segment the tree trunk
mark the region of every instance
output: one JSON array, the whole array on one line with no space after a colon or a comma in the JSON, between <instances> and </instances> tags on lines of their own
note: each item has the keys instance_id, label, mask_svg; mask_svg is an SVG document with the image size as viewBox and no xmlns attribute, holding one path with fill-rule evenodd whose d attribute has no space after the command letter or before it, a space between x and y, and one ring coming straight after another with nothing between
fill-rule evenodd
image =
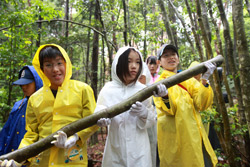
<instances>
[{"instance_id":1,"label":"tree trunk","mask_svg":"<svg viewBox=\"0 0 250 167\"><path fill-rule=\"evenodd\" d=\"M102 26L103 30L103 37L106 43L108 50L108 54L111 59L112 56L112 51L110 45L108 41L108 39L106 31L106 27L102 18L101 9L99 0L96 0L97 6L98 6L98 10L99 20Z\"/></svg>"},{"instance_id":2,"label":"tree trunk","mask_svg":"<svg viewBox=\"0 0 250 167\"><path fill-rule=\"evenodd\" d=\"M169 1L169 3L175 12L176 15L181 22L182 25L184 29L184 33L187 39L190 44L192 51L193 55L195 55L195 51L193 43L190 37L190 36L187 31L185 22L183 18L179 13L174 5L171 0L167 0Z\"/></svg>"},{"instance_id":3,"label":"tree trunk","mask_svg":"<svg viewBox=\"0 0 250 167\"><path fill-rule=\"evenodd\" d=\"M200 58L201 63L204 59L203 60L204 55L203 54L203 50L202 46L200 42L200 38L198 34L196 32L196 27L195 29L196 25L195 27L196 23L195 25L196 20L194 19L193 19L191 10L188 0L185 0L185 2L189 16L191 24L192 33L193 33L196 45L196 47L198 51Z\"/></svg>"},{"instance_id":4,"label":"tree trunk","mask_svg":"<svg viewBox=\"0 0 250 167\"><path fill-rule=\"evenodd\" d=\"M67 53L68 47L68 37L69 31L68 24L70 23L66 22L65 25L65 44L64 48ZM65 9L65 20L69 20L69 0L66 0Z\"/></svg>"},{"instance_id":5,"label":"tree trunk","mask_svg":"<svg viewBox=\"0 0 250 167\"><path fill-rule=\"evenodd\" d=\"M224 58L223 46L222 48L222 43L220 35L220 31L214 18L213 15L211 0L209 0L208 3L209 12L211 20L214 26L216 32L217 42L219 51L217 53L218 55L222 55ZM226 70L225 63L223 63L222 66L223 69L222 74L224 84L226 89L230 107L233 107L233 101L230 88L229 87L229 86L226 74ZM220 81L221 83L221 78Z\"/></svg>"},{"instance_id":6,"label":"tree trunk","mask_svg":"<svg viewBox=\"0 0 250 167\"><path fill-rule=\"evenodd\" d=\"M236 167L237 165L236 160L236 156L232 147L232 141L230 127L229 119L227 114L227 110L225 106L224 97L223 99L221 88L219 84L219 79L218 74L216 69L215 72L213 76L214 78L214 83L212 80L211 84L214 89L216 92L215 97L218 102L216 102L217 108L222 116L224 133L224 139L226 147L225 150L227 154L228 159L232 167ZM198 17L198 21L201 29L203 39L206 47L208 59L212 57L213 57L213 53L211 45L207 34L205 30L206 29L203 20L201 10L200 1L198 0L196 0L196 8Z\"/></svg>"},{"instance_id":7,"label":"tree trunk","mask_svg":"<svg viewBox=\"0 0 250 167\"><path fill-rule=\"evenodd\" d=\"M168 36L168 40L169 44L173 44L173 45L177 46L175 42L173 34L171 28L169 18L165 7L164 2L163 0L157 0L162 12L162 17L166 30Z\"/></svg>"},{"instance_id":8,"label":"tree trunk","mask_svg":"<svg viewBox=\"0 0 250 167\"><path fill-rule=\"evenodd\" d=\"M36 42L36 47L39 47L40 45L41 35L42 27L42 23L41 22L36 24L38 24L38 32L37 30L38 34ZM39 13L38 20L42 20L42 19L41 15ZM39 8L39 12L41 13L42 11L40 6Z\"/></svg>"},{"instance_id":9,"label":"tree trunk","mask_svg":"<svg viewBox=\"0 0 250 167\"><path fill-rule=\"evenodd\" d=\"M109 56L109 63L107 68L109 71L109 80L111 81L112 79L111 74L112 76L111 72L111 68L113 60L113 47L111 48L111 52L112 54L110 55ZM118 49L117 44L116 32L115 25L113 25L112 28L113 32L112 33L112 40L115 46L115 51L119 50ZM113 13L111 17L113 23L114 21L115 23L115 17ZM111 10L114 10L114 8L115 7L111 6Z\"/></svg>"},{"instance_id":10,"label":"tree trunk","mask_svg":"<svg viewBox=\"0 0 250 167\"><path fill-rule=\"evenodd\" d=\"M175 11L174 10L170 4L169 3L173 0L168 0L167 6L168 10L168 14L170 22L170 24L178 24L176 21ZM179 48L178 45L178 40L176 26L171 27L170 25L170 27L172 32L174 41L176 47Z\"/></svg>"},{"instance_id":11,"label":"tree trunk","mask_svg":"<svg viewBox=\"0 0 250 167\"><path fill-rule=\"evenodd\" d=\"M211 42L211 36L212 36L210 27L209 22L208 16L208 12L205 1L204 0L200 0L201 10L201 15L203 19L203 23L206 28L205 30L210 42Z\"/></svg>"},{"instance_id":12,"label":"tree trunk","mask_svg":"<svg viewBox=\"0 0 250 167\"><path fill-rule=\"evenodd\" d=\"M128 110L131 106L133 104L137 101L143 101L153 95L153 91L157 91L157 84L163 83L168 88L169 88L194 76L198 74L206 72L206 68L202 62L201 64L181 72L175 75L168 78L155 83L145 88L138 92L133 96L124 101L88 116L77 121L71 123L67 125L60 129L60 131L64 131L68 137L82 130L91 126L95 125L97 121L101 118L111 118ZM33 157L37 155L41 152L55 145L50 142L54 140L53 136L58 132L56 132L43 139L23 148L14 151L4 155L0 156L0 160L9 159L13 159L18 162L21 162L29 158ZM218 56L208 61L217 65L217 66L221 64L224 60L222 56Z\"/></svg>"},{"instance_id":13,"label":"tree trunk","mask_svg":"<svg viewBox=\"0 0 250 167\"><path fill-rule=\"evenodd\" d=\"M143 51L143 55L144 61L146 60L147 56L147 0L144 0L144 5L142 10L142 14L144 19L144 37L143 44L144 42L143 46L144 44Z\"/></svg>"},{"instance_id":14,"label":"tree trunk","mask_svg":"<svg viewBox=\"0 0 250 167\"><path fill-rule=\"evenodd\" d=\"M127 5L126 0L122 0L123 4L124 14L124 34L123 32L125 45L126 47L128 44L128 39L127 34L128 30L127 19Z\"/></svg>"},{"instance_id":15,"label":"tree trunk","mask_svg":"<svg viewBox=\"0 0 250 167\"><path fill-rule=\"evenodd\" d=\"M238 111L241 118L244 118L244 110L242 97L240 84L240 80L237 73L238 69L236 67L233 54L234 53L232 39L231 40L230 29L229 24L226 16L225 13L222 1L220 0L216 0L217 5L219 10L221 19L223 24L224 30L223 32L227 50L227 57L228 59L230 72L232 73L236 93L238 102L238 107L239 111Z\"/></svg>"},{"instance_id":16,"label":"tree trunk","mask_svg":"<svg viewBox=\"0 0 250 167\"><path fill-rule=\"evenodd\" d=\"M240 76L242 92L243 102L244 106L245 114L241 114L240 117L241 123L246 124L247 121L248 127L248 133L247 137L245 134L244 136L247 141L245 141L247 145L248 144L249 144L250 128L250 78L249 74L250 68L249 63L250 65L250 55L248 49L248 43L246 37L244 25L243 12L243 4L242 0L233 0L232 3L233 25L234 24L236 36L238 55L239 55L240 71ZM246 148L247 153L248 153L247 157L249 160L250 156L249 154L250 150L249 145ZM246 119L245 118L246 115Z\"/></svg>"},{"instance_id":17,"label":"tree trunk","mask_svg":"<svg viewBox=\"0 0 250 167\"><path fill-rule=\"evenodd\" d=\"M92 61L92 67L91 86L93 90L95 98L96 99L97 99L98 85L98 64L99 46L99 37L98 33L94 32L93 41ZM94 15L97 23L100 19L100 11L99 4L96 0L95 9L95 13ZM91 136L90 140L92 144L94 144L98 143L98 135L99 134L95 133ZM96 22L96 28L97 30L98 28L98 26Z\"/></svg>"},{"instance_id":18,"label":"tree trunk","mask_svg":"<svg viewBox=\"0 0 250 167\"><path fill-rule=\"evenodd\" d=\"M85 83L88 83L88 79L90 76L89 77L90 72L89 67L89 62L90 48L90 44L88 41L87 45L86 54L86 60L85 67L82 68L85 68ZM89 25L91 25L92 11L93 7L93 3L91 0L89 7L89 18L88 22L89 20ZM88 29L88 33L87 38L89 42L90 40L91 29ZM84 16L81 17L84 18ZM84 62L84 57L83 60ZM82 20L83 22L83 19ZM83 70L84 72L84 69Z\"/></svg>"}]
</instances>

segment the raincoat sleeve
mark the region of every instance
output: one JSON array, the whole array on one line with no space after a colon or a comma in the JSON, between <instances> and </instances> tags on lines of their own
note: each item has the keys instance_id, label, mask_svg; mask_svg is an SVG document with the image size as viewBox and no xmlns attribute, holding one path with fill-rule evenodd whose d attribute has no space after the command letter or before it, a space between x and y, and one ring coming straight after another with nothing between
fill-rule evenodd
<instances>
[{"instance_id":1,"label":"raincoat sleeve","mask_svg":"<svg viewBox=\"0 0 250 167\"><path fill-rule=\"evenodd\" d=\"M148 114L146 119L138 117L137 118L137 126L141 129L149 128L150 127L154 125L155 123L156 125L156 114L155 109L152 104L152 98L150 98L146 99L146 100L142 102L145 106Z\"/></svg>"},{"instance_id":2,"label":"raincoat sleeve","mask_svg":"<svg viewBox=\"0 0 250 167\"><path fill-rule=\"evenodd\" d=\"M34 143L34 142L38 141L38 136L39 138L38 131L38 121L34 110L33 110L31 98L28 102L28 103L26 111L26 128L27 132L25 133L24 137L21 142L19 146L19 148L22 148L29 145Z\"/></svg>"},{"instance_id":3,"label":"raincoat sleeve","mask_svg":"<svg viewBox=\"0 0 250 167\"><path fill-rule=\"evenodd\" d=\"M202 83L195 80L195 79L192 78L188 80L183 84L186 84L186 86L192 97L193 101L194 101L194 105L197 111L203 111L207 109L211 106L213 102L213 98L214 96L213 91L211 87L212 86L205 87ZM190 86L191 85L193 86Z\"/></svg>"},{"instance_id":4,"label":"raincoat sleeve","mask_svg":"<svg viewBox=\"0 0 250 167\"><path fill-rule=\"evenodd\" d=\"M83 90L82 97L83 110L82 111L82 118L83 118L92 114L93 114L96 106L96 104L92 88L91 87L87 85ZM82 141L86 141L93 133L97 131L99 127L96 125L93 126L88 128L87 128L77 133L79 137Z\"/></svg>"},{"instance_id":5,"label":"raincoat sleeve","mask_svg":"<svg viewBox=\"0 0 250 167\"><path fill-rule=\"evenodd\" d=\"M173 96L172 98L171 94L175 94L174 93L176 86L174 86L168 89L168 96L169 94L168 98L157 97L153 96L154 101L156 108L157 106L158 112L166 113L164 114L168 115L175 115L176 108L176 104L173 98L175 97Z\"/></svg>"}]
</instances>

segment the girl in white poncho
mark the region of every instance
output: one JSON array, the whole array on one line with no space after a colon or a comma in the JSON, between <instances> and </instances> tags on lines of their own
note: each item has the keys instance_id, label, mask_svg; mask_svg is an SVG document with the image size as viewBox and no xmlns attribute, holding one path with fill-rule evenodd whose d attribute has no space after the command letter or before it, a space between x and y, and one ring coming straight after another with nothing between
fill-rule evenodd
<instances>
[{"instance_id":1,"label":"girl in white poncho","mask_svg":"<svg viewBox=\"0 0 250 167\"><path fill-rule=\"evenodd\" d=\"M137 102L127 111L111 119L107 118L103 118L98 121L100 127L109 125L108 130L108 135L105 147L102 164L103 167L152 167L150 145L147 132L147 128L156 123L155 119L156 115L151 101L148 99L142 102ZM140 52L136 49L132 47L121 47L118 51L112 64L112 81L105 84L100 93L97 100L97 107L95 112L114 105L132 96L140 90L146 87L146 86L137 81L142 72L142 57ZM159 95L159 88L158 93Z\"/></svg>"}]
</instances>

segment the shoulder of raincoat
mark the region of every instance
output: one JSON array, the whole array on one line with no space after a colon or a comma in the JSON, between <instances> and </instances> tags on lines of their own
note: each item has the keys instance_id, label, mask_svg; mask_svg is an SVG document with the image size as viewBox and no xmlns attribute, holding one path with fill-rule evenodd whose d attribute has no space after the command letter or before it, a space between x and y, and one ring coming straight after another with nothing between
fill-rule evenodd
<instances>
[{"instance_id":1,"label":"shoulder of raincoat","mask_svg":"<svg viewBox=\"0 0 250 167\"><path fill-rule=\"evenodd\" d=\"M25 115L28 99L26 96L25 98L15 103L11 111L8 119L1 131L0 134L0 155L6 154L17 149L23 137L26 132L25 127ZM42 85L42 81L40 77L38 75L33 66L25 66L19 71L21 72L23 68L29 68L34 77L36 88L36 90L40 89ZM19 76L21 75L20 73Z\"/></svg>"},{"instance_id":2,"label":"shoulder of raincoat","mask_svg":"<svg viewBox=\"0 0 250 167\"><path fill-rule=\"evenodd\" d=\"M204 143L205 148L209 155L212 161L214 166L215 166L217 162L217 158L211 146L202 123L199 111L205 110L207 108L212 104L213 100L213 92L210 86L206 87L199 82L192 78L177 85L168 88L168 93L170 108L166 106L162 98L158 97L154 97L154 101L157 108L158 117L157 121L158 146L161 166L167 166L176 167L178 166L187 167L191 166L196 167L204 166L204 163L202 150L202 146ZM158 80L158 81L169 77L176 74L165 70L161 75Z\"/></svg>"},{"instance_id":3,"label":"shoulder of raincoat","mask_svg":"<svg viewBox=\"0 0 250 167\"><path fill-rule=\"evenodd\" d=\"M106 142L102 166L117 167L125 166L129 167L134 166L138 166L151 167L152 164L151 159L151 154L149 140L147 132L147 128L151 126L156 123L155 118L156 115L150 99L148 99L142 102L146 107L148 114L147 119L145 120L136 116L135 117L129 114L129 110L112 118L108 130L108 136ZM113 61L112 66L112 81L105 84L105 85L100 92L97 100L97 104L96 111L99 111L101 109L112 106L121 102L132 96L140 90L146 87L139 82L134 83L128 85L124 85L120 80L116 73L116 67L120 56L123 52L132 47L124 47L119 49ZM135 49L137 53L141 56L139 51Z\"/></svg>"},{"instance_id":4,"label":"shoulder of raincoat","mask_svg":"<svg viewBox=\"0 0 250 167\"><path fill-rule=\"evenodd\" d=\"M30 97L27 108L26 117L26 128L27 132L19 147L20 149L46 137L72 122L76 121L87 116L91 115L94 111L96 104L92 88L88 85L82 82L73 80L70 79L72 74L72 66L69 58L64 49L57 45L53 44L48 44L58 48L66 61L66 75L61 87L59 87L55 98L50 88L51 83L40 68L39 55L41 49L48 45L40 46L33 59L33 65L42 79L44 84L42 88ZM29 159L31 166L44 166L42 167L51 166L55 167L68 166L87 166L87 146L86 141L90 135L91 135L98 129L97 125L87 128L77 133L80 138L74 146L68 149L61 149L54 146L33 158Z\"/></svg>"}]
</instances>

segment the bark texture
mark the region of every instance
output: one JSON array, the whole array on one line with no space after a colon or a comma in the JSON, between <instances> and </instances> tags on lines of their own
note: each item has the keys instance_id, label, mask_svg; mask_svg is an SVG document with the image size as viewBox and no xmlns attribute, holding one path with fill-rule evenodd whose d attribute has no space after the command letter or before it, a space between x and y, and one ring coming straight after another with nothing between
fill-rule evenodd
<instances>
[{"instance_id":1,"label":"bark texture","mask_svg":"<svg viewBox=\"0 0 250 167\"><path fill-rule=\"evenodd\" d=\"M248 136L244 135L246 146L246 158L249 159L250 155L249 141L250 131L250 81L250 77L249 73L250 69L250 57L248 49L248 45L245 32L243 14L243 4L242 0L233 0L232 3L233 22L234 24L236 36L236 46L238 51L239 61L240 67L239 65L240 73L240 78L241 84L240 82L242 92L242 96L244 108L244 112L240 113L240 120L242 124L246 124L247 121L248 129ZM249 164L249 161L245 163Z\"/></svg>"},{"instance_id":2,"label":"bark texture","mask_svg":"<svg viewBox=\"0 0 250 167\"><path fill-rule=\"evenodd\" d=\"M174 39L173 33L171 29L169 18L165 7L164 2L163 0L157 0L162 12L162 15L164 23L168 37L169 41L169 43L174 45L177 46Z\"/></svg>"}]
</instances>

